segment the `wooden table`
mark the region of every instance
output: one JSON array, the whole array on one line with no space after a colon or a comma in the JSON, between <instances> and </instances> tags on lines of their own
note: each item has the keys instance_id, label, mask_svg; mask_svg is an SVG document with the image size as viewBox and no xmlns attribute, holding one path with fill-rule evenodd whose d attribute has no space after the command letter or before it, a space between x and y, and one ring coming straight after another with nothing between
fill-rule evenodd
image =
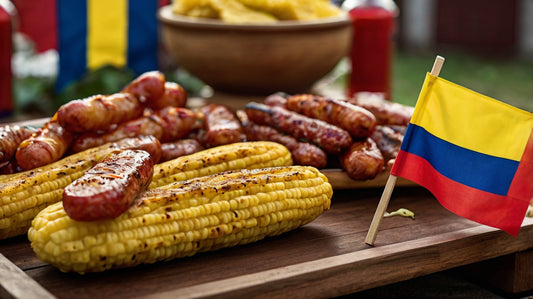
<instances>
[{"instance_id":1,"label":"wooden table","mask_svg":"<svg viewBox=\"0 0 533 299\"><path fill-rule=\"evenodd\" d=\"M352 293L502 256L525 253L533 247L533 219L526 218L518 236L514 237L502 231L483 226L452 214L441 206L428 191L418 187L398 187L394 190L388 211L406 207L415 213L415 219L396 216L383 219L374 247L365 244L364 240L383 188L351 189L335 190L331 209L306 226L277 237L267 239L251 244L208 253L201 253L192 257L127 269L81 275L72 273L63 273L39 260L33 253L25 236L0 241L0 298L3 292L18 290L17 296L24 298L32 294L46 294L60 298L106 298L133 297L169 298L210 297L268 298L279 297L304 298L329 297Z\"/></svg>"}]
</instances>

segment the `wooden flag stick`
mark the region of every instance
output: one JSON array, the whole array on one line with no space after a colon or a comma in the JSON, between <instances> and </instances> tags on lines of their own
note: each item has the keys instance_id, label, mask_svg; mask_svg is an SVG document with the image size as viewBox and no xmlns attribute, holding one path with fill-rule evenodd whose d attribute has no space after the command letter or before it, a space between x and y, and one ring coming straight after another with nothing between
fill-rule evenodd
<instances>
[{"instance_id":1,"label":"wooden flag stick","mask_svg":"<svg viewBox=\"0 0 533 299\"><path fill-rule=\"evenodd\" d=\"M369 230L365 239L365 243L371 246L373 246L376 238L378 230L389 203L391 195L394 188L398 177L390 174L388 179L374 215ZM431 75L438 76L442 68L444 62L444 58L440 56L437 56L431 71Z\"/></svg>"}]
</instances>

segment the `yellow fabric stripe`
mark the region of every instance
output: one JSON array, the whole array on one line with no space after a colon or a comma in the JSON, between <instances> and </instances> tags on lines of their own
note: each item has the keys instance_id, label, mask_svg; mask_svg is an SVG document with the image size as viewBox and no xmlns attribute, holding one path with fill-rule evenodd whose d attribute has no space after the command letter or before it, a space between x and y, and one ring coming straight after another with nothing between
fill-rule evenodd
<instances>
[{"instance_id":1,"label":"yellow fabric stripe","mask_svg":"<svg viewBox=\"0 0 533 299\"><path fill-rule=\"evenodd\" d=\"M87 60L88 68L92 70L108 64L120 67L125 66L127 61L127 39L128 17L128 0L87 0Z\"/></svg>"},{"instance_id":2,"label":"yellow fabric stripe","mask_svg":"<svg viewBox=\"0 0 533 299\"><path fill-rule=\"evenodd\" d=\"M533 114L480 94L441 78L433 76L428 73L419 97L411 122L424 128L429 132L439 138L468 149L490 155L519 161L526 146L529 137L533 129Z\"/></svg>"}]
</instances>

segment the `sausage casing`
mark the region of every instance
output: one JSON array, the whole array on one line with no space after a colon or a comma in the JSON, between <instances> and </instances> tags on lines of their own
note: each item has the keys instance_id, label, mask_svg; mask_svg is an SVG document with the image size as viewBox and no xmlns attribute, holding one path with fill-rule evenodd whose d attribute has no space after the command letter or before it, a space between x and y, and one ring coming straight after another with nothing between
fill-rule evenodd
<instances>
[{"instance_id":1,"label":"sausage casing","mask_svg":"<svg viewBox=\"0 0 533 299\"><path fill-rule=\"evenodd\" d=\"M326 153L318 147L309 143L299 141L293 137L280 132L274 128L269 126L256 124L250 121L244 111L238 109L237 115L242 124L248 141L273 141L282 144L288 148L291 153L293 160L297 165L312 166L318 168L322 168L326 167L328 161Z\"/></svg>"},{"instance_id":2,"label":"sausage casing","mask_svg":"<svg viewBox=\"0 0 533 299\"><path fill-rule=\"evenodd\" d=\"M121 123L138 117L142 115L144 107L135 96L128 93L117 93L110 95L96 95L83 99L75 100L61 106L57 112L57 118L60 125L71 132L79 133L103 130L108 130L114 124Z\"/></svg>"},{"instance_id":3,"label":"sausage casing","mask_svg":"<svg viewBox=\"0 0 533 299\"><path fill-rule=\"evenodd\" d=\"M204 115L205 122L203 140L205 146L209 148L215 146L239 142L244 141L244 132L240 122L232 111L226 106L218 104L209 104L200 108L200 112Z\"/></svg>"},{"instance_id":4,"label":"sausage casing","mask_svg":"<svg viewBox=\"0 0 533 299\"><path fill-rule=\"evenodd\" d=\"M0 164L9 161L15 154L18 147L20 143L31 136L36 130L22 126L16 125L5 125L0 128Z\"/></svg>"},{"instance_id":5,"label":"sausage casing","mask_svg":"<svg viewBox=\"0 0 533 299\"><path fill-rule=\"evenodd\" d=\"M355 105L360 106L370 111L376 118L376 123L379 125L397 125L406 126L408 125L414 111L414 107L407 106L402 104L381 99L377 97L371 97L365 98L362 97L358 98L351 98L346 100Z\"/></svg>"},{"instance_id":6,"label":"sausage casing","mask_svg":"<svg viewBox=\"0 0 533 299\"><path fill-rule=\"evenodd\" d=\"M375 178L379 173L383 171L384 163L383 157L375 141L370 138L365 138L367 139L355 141L346 152L340 156L340 162L342 167L350 178L357 180L367 180Z\"/></svg>"},{"instance_id":7,"label":"sausage casing","mask_svg":"<svg viewBox=\"0 0 533 299\"><path fill-rule=\"evenodd\" d=\"M349 133L345 130L320 120L307 117L295 112L279 107L272 107L262 104L251 102L246 105L245 109L246 113L250 120L258 124L271 126L283 132L292 136L297 139L303 139L320 147L329 154L339 154L350 146L353 141Z\"/></svg>"},{"instance_id":8,"label":"sausage casing","mask_svg":"<svg viewBox=\"0 0 533 299\"><path fill-rule=\"evenodd\" d=\"M127 85L123 88L121 92L128 93L133 95L142 103L148 107L155 109L159 106L158 101L165 93L165 84L166 80L164 75L158 71L151 71L142 74Z\"/></svg>"},{"instance_id":9,"label":"sausage casing","mask_svg":"<svg viewBox=\"0 0 533 299\"><path fill-rule=\"evenodd\" d=\"M27 170L46 165L60 159L66 152L74 139L74 135L69 131L65 130L57 121L54 117L30 137L21 142L18 147L15 156L17 163L23 170Z\"/></svg>"},{"instance_id":10,"label":"sausage casing","mask_svg":"<svg viewBox=\"0 0 533 299\"><path fill-rule=\"evenodd\" d=\"M81 135L75 139L70 150L77 152L100 145L129 137L135 137L145 135L151 135L163 142L173 141L183 137L190 133L190 132L203 126L200 116L189 109L180 107L168 107L157 111L149 113L141 117L121 124L111 131L102 134L92 133L86 133Z\"/></svg>"},{"instance_id":11,"label":"sausage casing","mask_svg":"<svg viewBox=\"0 0 533 299\"><path fill-rule=\"evenodd\" d=\"M287 109L291 110L309 117L319 119L347 130L354 138L360 138L370 136L374 130L376 125L376 120L374 115L369 111L361 107L349 103L345 101L331 99L320 96L309 94L291 95L287 100Z\"/></svg>"},{"instance_id":12,"label":"sausage casing","mask_svg":"<svg viewBox=\"0 0 533 299\"><path fill-rule=\"evenodd\" d=\"M177 158L181 156L187 155L195 153L204 149L204 147L197 140L193 139L183 139L173 142L162 143L161 146L162 154L159 163L171 160Z\"/></svg>"},{"instance_id":13,"label":"sausage casing","mask_svg":"<svg viewBox=\"0 0 533 299\"><path fill-rule=\"evenodd\" d=\"M155 110L162 109L166 107L185 107L188 97L186 90L182 86L177 83L173 82L165 82L164 87L165 89L163 94L160 98L152 100L150 103L150 107Z\"/></svg>"},{"instance_id":14,"label":"sausage casing","mask_svg":"<svg viewBox=\"0 0 533 299\"><path fill-rule=\"evenodd\" d=\"M81 177L65 187L63 194L63 206L68 215L73 219L79 221L94 221L115 218L128 209L140 192L144 191L148 186L153 176L153 169L154 163L148 152L140 150L123 150L125 151L114 152L90 169Z\"/></svg>"}]
</instances>

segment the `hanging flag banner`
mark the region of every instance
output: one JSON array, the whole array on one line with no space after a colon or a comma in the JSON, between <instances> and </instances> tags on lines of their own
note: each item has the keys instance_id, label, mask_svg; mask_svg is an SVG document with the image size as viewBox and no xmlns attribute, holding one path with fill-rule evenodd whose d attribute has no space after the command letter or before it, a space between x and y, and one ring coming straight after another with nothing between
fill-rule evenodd
<instances>
[{"instance_id":1,"label":"hanging flag banner","mask_svg":"<svg viewBox=\"0 0 533 299\"><path fill-rule=\"evenodd\" d=\"M158 51L157 9L160 5L159 1L151 0L115 0L111 1L99 0L72 1L67 0L57 0L57 12L59 67L56 89L60 91L69 84L81 78L87 71L94 70L107 65L111 65L120 68L128 68L138 74L157 69L158 65L157 55Z\"/></svg>"}]
</instances>

